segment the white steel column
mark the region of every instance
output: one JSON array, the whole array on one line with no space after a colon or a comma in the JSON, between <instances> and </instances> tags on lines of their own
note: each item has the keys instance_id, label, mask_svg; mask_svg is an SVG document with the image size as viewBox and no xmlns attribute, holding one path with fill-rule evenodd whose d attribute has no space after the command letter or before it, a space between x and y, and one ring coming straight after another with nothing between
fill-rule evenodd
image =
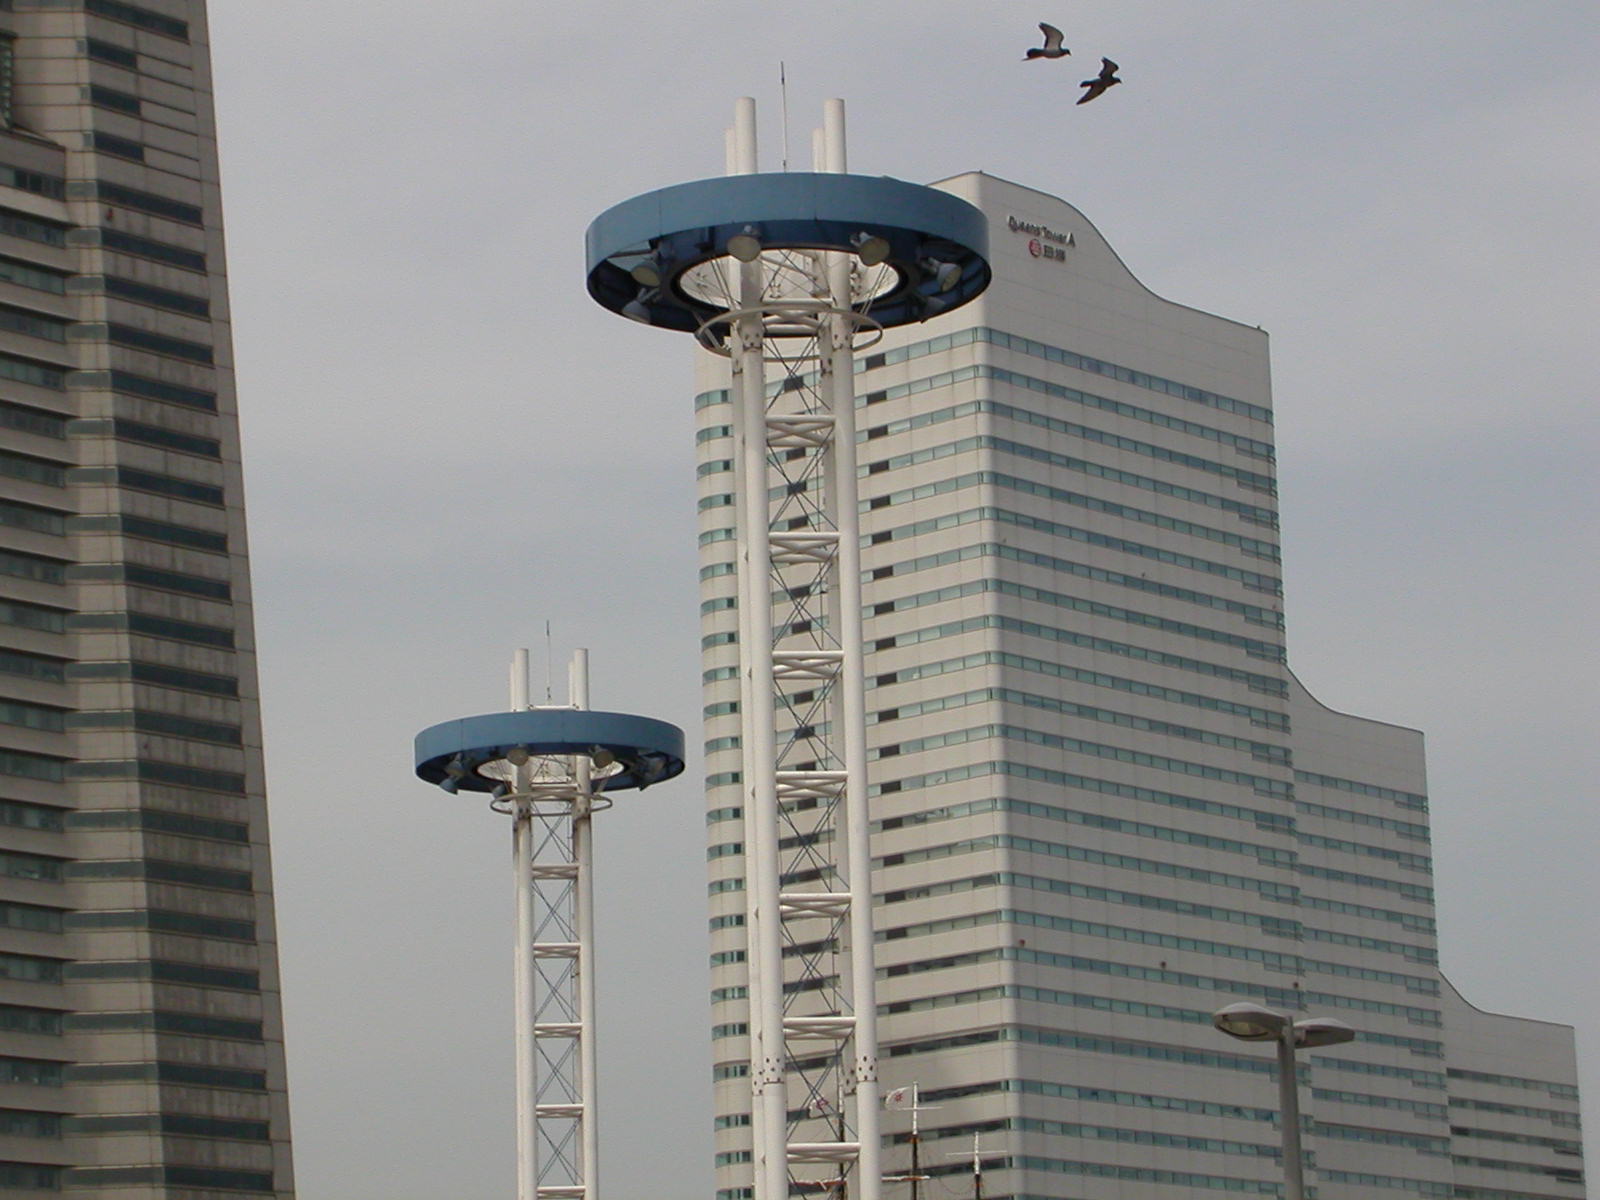
<instances>
[{"instance_id":1,"label":"white steel column","mask_svg":"<svg viewBox=\"0 0 1600 1200\"><path fill-rule=\"evenodd\" d=\"M532 944L534 936L532 861L533 839L531 805L525 798L530 788L531 766L526 762L516 765L514 786L517 799L512 803L515 924L514 969L517 1199L535 1200L537 1148L533 1030L535 1019ZM528 650L517 649L510 672L510 705L513 712L529 708Z\"/></svg>"},{"instance_id":2,"label":"white steel column","mask_svg":"<svg viewBox=\"0 0 1600 1200\"><path fill-rule=\"evenodd\" d=\"M597 1045L594 1033L596 1026L596 981L594 957L594 896L593 877L592 764L587 755L573 756L574 795L571 824L572 857L577 873L574 882L575 925L578 943L579 1074L581 1111L580 1121L582 1181L588 1200L598 1196ZM569 669L569 700L574 709L586 710L590 707L588 650L581 648L575 650Z\"/></svg>"},{"instance_id":3,"label":"white steel column","mask_svg":"<svg viewBox=\"0 0 1600 1200\"><path fill-rule=\"evenodd\" d=\"M753 1185L756 1200L787 1200L787 1162L782 1150L788 1122L782 1036L782 983L775 781L774 708L771 657L769 506L766 498L768 473L765 428L765 336L760 310L767 280L761 258L738 266L738 302L747 315L734 323L731 340L733 426L740 455L735 464L739 530L740 634L743 821L746 859L747 949L751 1050ZM747 96L737 101L733 134L733 174L757 172L755 102Z\"/></svg>"},{"instance_id":4,"label":"white steel column","mask_svg":"<svg viewBox=\"0 0 1600 1200\"><path fill-rule=\"evenodd\" d=\"M833 417L832 474L827 483L838 542L831 583L842 659L833 707L846 775L841 824L845 842L845 877L850 899L847 935L853 1016L856 1138L860 1145L855 1196L862 1200L879 1200L882 1176L880 1136L874 940L865 709L865 672L853 348L857 326L837 311L852 309L851 256L832 252L827 263L829 292L836 313L829 319L824 348L827 401ZM833 98L826 103L823 136L824 170L832 174L847 172L844 102Z\"/></svg>"}]
</instances>

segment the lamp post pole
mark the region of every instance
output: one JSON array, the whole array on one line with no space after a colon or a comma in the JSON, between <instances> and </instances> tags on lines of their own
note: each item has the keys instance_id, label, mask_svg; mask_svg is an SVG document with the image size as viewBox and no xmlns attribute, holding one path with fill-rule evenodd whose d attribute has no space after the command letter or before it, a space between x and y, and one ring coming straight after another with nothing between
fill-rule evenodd
<instances>
[{"instance_id":1,"label":"lamp post pole","mask_svg":"<svg viewBox=\"0 0 1600 1200\"><path fill-rule=\"evenodd\" d=\"M1293 1026L1287 1023L1276 1038L1279 1073L1279 1106L1281 1115L1283 1156L1287 1200L1304 1200L1304 1178L1298 1098L1298 1083L1295 1065Z\"/></svg>"},{"instance_id":2,"label":"lamp post pole","mask_svg":"<svg viewBox=\"0 0 1600 1200\"><path fill-rule=\"evenodd\" d=\"M1233 1037L1249 1041L1273 1040L1277 1046L1279 1103L1287 1200L1305 1200L1304 1177L1295 1057L1296 1047L1311 1048L1348 1042L1354 1039L1355 1031L1345 1023L1331 1018L1310 1018L1294 1021L1287 1015L1246 1002L1227 1006L1213 1015L1213 1024L1218 1030Z\"/></svg>"}]
</instances>

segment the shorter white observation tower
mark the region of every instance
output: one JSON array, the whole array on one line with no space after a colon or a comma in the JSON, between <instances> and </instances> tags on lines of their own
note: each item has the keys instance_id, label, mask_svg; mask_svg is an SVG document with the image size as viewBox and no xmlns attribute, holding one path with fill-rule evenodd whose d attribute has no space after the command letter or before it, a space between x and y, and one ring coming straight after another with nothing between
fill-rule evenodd
<instances>
[{"instance_id":1,"label":"shorter white observation tower","mask_svg":"<svg viewBox=\"0 0 1600 1200\"><path fill-rule=\"evenodd\" d=\"M513 874L515 905L515 981L517 1200L597 1200L598 1154L594 955L593 814L611 806L611 793L644 787L682 773L683 731L658 719L589 710L587 650L576 650L570 667L567 705L529 705L528 651L518 650L511 671L511 711L452 720L423 730L415 739L416 775L450 793L486 793L489 809L513 817Z\"/></svg>"}]
</instances>

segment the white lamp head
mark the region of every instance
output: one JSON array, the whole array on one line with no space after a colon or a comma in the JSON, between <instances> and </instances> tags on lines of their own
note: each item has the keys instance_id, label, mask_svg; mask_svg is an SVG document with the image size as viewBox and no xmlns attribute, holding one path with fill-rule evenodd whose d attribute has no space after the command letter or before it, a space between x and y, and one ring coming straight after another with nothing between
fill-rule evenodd
<instances>
[{"instance_id":1,"label":"white lamp head","mask_svg":"<svg viewBox=\"0 0 1600 1200\"><path fill-rule=\"evenodd\" d=\"M1290 1023L1288 1016L1249 1002L1241 1002L1224 1007L1213 1015L1213 1024L1219 1031L1243 1040L1276 1040Z\"/></svg>"},{"instance_id":2,"label":"white lamp head","mask_svg":"<svg viewBox=\"0 0 1600 1200\"><path fill-rule=\"evenodd\" d=\"M1355 1039L1355 1030L1344 1022L1331 1018L1309 1018L1294 1022L1293 1029L1295 1046L1303 1048L1312 1048L1349 1042Z\"/></svg>"}]
</instances>

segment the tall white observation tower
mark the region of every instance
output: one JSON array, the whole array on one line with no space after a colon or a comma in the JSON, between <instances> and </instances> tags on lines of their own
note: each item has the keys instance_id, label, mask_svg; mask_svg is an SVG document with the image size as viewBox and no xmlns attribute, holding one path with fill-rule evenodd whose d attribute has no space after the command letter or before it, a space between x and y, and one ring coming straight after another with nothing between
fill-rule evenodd
<instances>
[{"instance_id":1,"label":"tall white observation tower","mask_svg":"<svg viewBox=\"0 0 1600 1200\"><path fill-rule=\"evenodd\" d=\"M757 1200L844 1188L855 1200L875 1200L881 1193L877 1019L871 893L854 357L891 327L923 320L974 299L989 283L986 222L978 209L944 192L895 180L846 174L843 102L830 101L815 142L815 171L758 174L753 100L740 100L728 147L729 177L679 185L628 200L596 218L587 234L588 291L602 305L639 322L693 334L703 347L727 359L732 396L739 620L737 642L745 879L752 1193Z\"/></svg>"}]
</instances>

